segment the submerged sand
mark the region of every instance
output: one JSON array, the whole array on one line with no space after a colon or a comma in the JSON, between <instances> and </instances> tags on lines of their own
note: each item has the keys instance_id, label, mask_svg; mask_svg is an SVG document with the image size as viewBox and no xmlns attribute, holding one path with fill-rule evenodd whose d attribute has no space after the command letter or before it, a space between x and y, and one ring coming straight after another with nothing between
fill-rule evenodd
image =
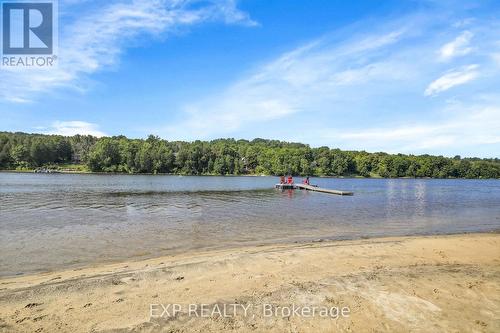
<instances>
[{"instance_id":1,"label":"submerged sand","mask_svg":"<svg viewBox=\"0 0 500 333\"><path fill-rule=\"evenodd\" d=\"M334 331L363 332L500 332L500 234L475 234L451 236L408 237L266 246L197 253L50 273L0 279L0 332L218 332L225 331L248 332L330 332ZM348 309L345 316L325 316L279 312L293 306L312 309ZM262 310L263 305L277 311L270 316ZM181 310L173 316L171 304L179 304ZM189 313L189 303L199 307ZM206 303L206 312L200 309Z\"/></svg>"}]
</instances>

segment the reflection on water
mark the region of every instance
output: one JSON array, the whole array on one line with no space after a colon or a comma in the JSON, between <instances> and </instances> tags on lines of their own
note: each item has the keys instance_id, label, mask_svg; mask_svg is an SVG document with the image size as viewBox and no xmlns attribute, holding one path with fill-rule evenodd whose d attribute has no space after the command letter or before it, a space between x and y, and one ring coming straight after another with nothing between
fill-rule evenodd
<instances>
[{"instance_id":1,"label":"reflection on water","mask_svg":"<svg viewBox=\"0 0 500 333\"><path fill-rule=\"evenodd\" d=\"M301 191L277 191L272 188L277 178L269 177L193 177L159 176L30 174L0 173L0 276L56 269L63 266L82 265L97 262L171 254L187 250L224 247L285 241L297 241L321 238L338 239L395 235L444 233L493 230L500 227L500 180L326 179L312 179L312 182L324 187L354 191L354 197L344 197Z\"/></svg>"}]
</instances>

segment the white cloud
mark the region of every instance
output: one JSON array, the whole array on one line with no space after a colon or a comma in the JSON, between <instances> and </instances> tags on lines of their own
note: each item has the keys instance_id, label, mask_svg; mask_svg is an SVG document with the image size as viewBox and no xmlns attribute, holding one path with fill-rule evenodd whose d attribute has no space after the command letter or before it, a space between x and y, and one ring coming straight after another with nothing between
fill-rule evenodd
<instances>
[{"instance_id":1,"label":"white cloud","mask_svg":"<svg viewBox=\"0 0 500 333\"><path fill-rule=\"evenodd\" d=\"M28 102L40 93L49 93L55 89L63 87L83 91L87 89L89 75L116 66L123 51L132 43L137 43L138 38L145 35L156 36L164 36L174 32L182 27L188 27L202 22L219 20L229 23L236 23L250 26L257 25L246 14L237 9L234 0L210 1L200 3L195 0L190 1L168 0L141 0L127 1L121 0L98 6L94 12L83 14L75 19L71 24L61 26L60 31L58 67L49 69L36 70L32 69L23 71L4 68L0 71L0 100L18 103Z\"/></svg>"},{"instance_id":2,"label":"white cloud","mask_svg":"<svg viewBox=\"0 0 500 333\"><path fill-rule=\"evenodd\" d=\"M393 152L447 152L474 155L474 151L487 147L483 154L494 153L493 145L499 144L500 104L498 100L481 100L482 96L497 96L494 88L498 86L498 68L492 65L496 58L491 54L495 49L485 47L497 39L497 35L488 33L496 23L485 20L468 20L479 23L474 27L477 52L470 52L468 42L473 35L466 31L444 49L448 62L436 61L436 45L445 45L444 37L451 24L431 15L423 17L406 17L399 21L373 26L369 33L361 33L357 30L344 29L338 34L329 34L279 56L274 60L257 67L219 93L185 105L185 118L176 124L152 130L166 137L178 139L214 138L224 136L285 138L291 141L300 141L315 145L326 145L351 149L389 150ZM477 79L473 94L461 89L453 98L439 96L441 92ZM441 30L442 34L428 33ZM427 87L423 95L421 87ZM424 96L435 96L432 100Z\"/></svg>"},{"instance_id":3,"label":"white cloud","mask_svg":"<svg viewBox=\"0 0 500 333\"><path fill-rule=\"evenodd\" d=\"M491 57L498 67L500 67L500 53L495 53L491 54Z\"/></svg>"},{"instance_id":4,"label":"white cloud","mask_svg":"<svg viewBox=\"0 0 500 333\"><path fill-rule=\"evenodd\" d=\"M467 18L461 19L452 24L452 27L457 28L461 28L469 26L476 21L476 19L471 17Z\"/></svg>"},{"instance_id":5,"label":"white cloud","mask_svg":"<svg viewBox=\"0 0 500 333\"><path fill-rule=\"evenodd\" d=\"M182 123L162 129L157 129L153 131L163 133L167 136L191 139L203 137L207 138L214 134L223 135L237 130L243 126L279 119L330 102L345 87L350 90L353 85L360 85L375 78L388 83L401 78L403 72L394 71L391 65L387 64L384 54L381 50L400 41L404 33L404 29L397 29L393 31L385 31L370 35L361 35L338 44L327 39L319 39L282 55L275 60L261 66L217 95L186 105L185 110L186 117ZM358 59L360 63L354 63L352 59ZM191 133L194 137L185 137Z\"/></svg>"},{"instance_id":6,"label":"white cloud","mask_svg":"<svg viewBox=\"0 0 500 333\"><path fill-rule=\"evenodd\" d=\"M459 105L454 105L442 112L442 119L429 122L422 121L417 123L383 128L370 128L359 131L346 132L341 130L322 130L322 137L333 139L328 133L339 133L334 137L341 140L347 146L363 147L368 150L413 153L418 152L457 151L479 146L500 144L500 107L496 105L478 105L466 107Z\"/></svg>"},{"instance_id":7,"label":"white cloud","mask_svg":"<svg viewBox=\"0 0 500 333\"><path fill-rule=\"evenodd\" d=\"M44 134L50 134L68 136L72 136L77 134L84 135L90 135L98 137L107 136L104 132L100 131L98 125L82 121L56 121L52 123L51 127L43 131Z\"/></svg>"},{"instance_id":8,"label":"white cloud","mask_svg":"<svg viewBox=\"0 0 500 333\"><path fill-rule=\"evenodd\" d=\"M425 96L431 96L447 90L455 86L464 84L477 78L478 78L479 74L478 69L479 65L473 64L448 72L429 84L424 93Z\"/></svg>"},{"instance_id":9,"label":"white cloud","mask_svg":"<svg viewBox=\"0 0 500 333\"><path fill-rule=\"evenodd\" d=\"M248 26L259 26L259 23L251 19L247 12L240 11L237 7L236 0L226 0L224 1L215 1L214 4L216 6L217 10L210 9L209 11L212 13L214 19L222 18L226 23L233 24L240 24Z\"/></svg>"},{"instance_id":10,"label":"white cloud","mask_svg":"<svg viewBox=\"0 0 500 333\"><path fill-rule=\"evenodd\" d=\"M457 37L452 41L442 46L439 53L442 60L448 60L454 57L468 55L473 49L469 45L473 35L470 31L465 31Z\"/></svg>"}]
</instances>

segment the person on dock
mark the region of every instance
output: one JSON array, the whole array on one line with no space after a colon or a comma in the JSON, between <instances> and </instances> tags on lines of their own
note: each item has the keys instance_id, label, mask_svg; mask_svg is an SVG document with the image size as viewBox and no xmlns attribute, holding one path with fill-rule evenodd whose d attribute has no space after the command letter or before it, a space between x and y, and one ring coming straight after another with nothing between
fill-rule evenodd
<instances>
[{"instance_id":1,"label":"person on dock","mask_svg":"<svg viewBox=\"0 0 500 333\"><path fill-rule=\"evenodd\" d=\"M285 176L280 176L280 184L285 184Z\"/></svg>"},{"instance_id":2,"label":"person on dock","mask_svg":"<svg viewBox=\"0 0 500 333\"><path fill-rule=\"evenodd\" d=\"M293 184L293 178L290 174L290 176L288 176L288 184Z\"/></svg>"},{"instance_id":3,"label":"person on dock","mask_svg":"<svg viewBox=\"0 0 500 333\"><path fill-rule=\"evenodd\" d=\"M310 180L308 175L305 180L302 182L306 185L310 185Z\"/></svg>"}]
</instances>

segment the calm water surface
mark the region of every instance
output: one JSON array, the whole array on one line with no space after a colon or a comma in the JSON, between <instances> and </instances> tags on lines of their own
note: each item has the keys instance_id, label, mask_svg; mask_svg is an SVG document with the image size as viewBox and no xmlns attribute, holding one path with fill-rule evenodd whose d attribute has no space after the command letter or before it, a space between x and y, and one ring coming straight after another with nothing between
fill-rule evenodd
<instances>
[{"instance_id":1,"label":"calm water surface","mask_svg":"<svg viewBox=\"0 0 500 333\"><path fill-rule=\"evenodd\" d=\"M489 231L500 228L500 180L331 179L312 179L312 183L329 188L355 191L353 198L301 191L278 191L273 189L276 177L207 177L100 175L32 174L0 173L0 276L15 275L131 258L137 259L192 250L289 241L301 241L321 238L328 239L347 239L364 237Z\"/></svg>"}]
</instances>

